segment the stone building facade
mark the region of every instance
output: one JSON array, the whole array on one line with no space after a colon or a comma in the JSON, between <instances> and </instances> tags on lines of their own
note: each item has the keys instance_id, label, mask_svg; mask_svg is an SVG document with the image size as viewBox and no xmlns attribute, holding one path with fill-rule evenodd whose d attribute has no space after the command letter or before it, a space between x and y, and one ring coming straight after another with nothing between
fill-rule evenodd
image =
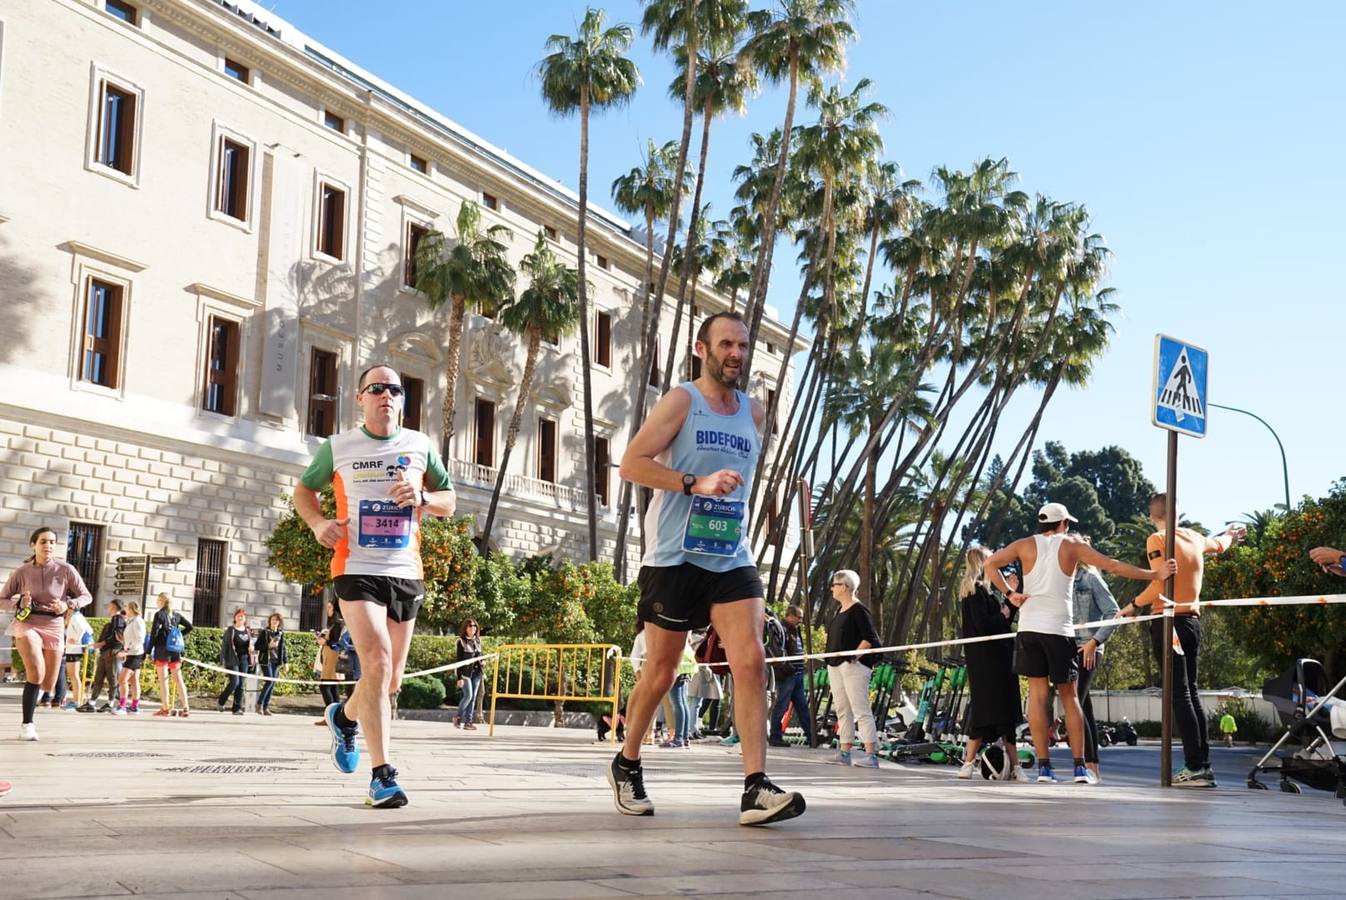
<instances>
[{"instance_id":1,"label":"stone building facade","mask_svg":"<svg viewBox=\"0 0 1346 900\"><path fill-rule=\"evenodd\" d=\"M31 529L46 524L68 538L68 555L92 582L99 612L114 592L117 557L146 553L182 559L151 569L151 591L166 590L207 625L222 621L237 604L259 614L276 608L303 626L315 621L315 604L268 566L263 542L285 510L283 499L325 434L355 426L354 380L368 364L390 361L409 386L407 421L440 441L447 310L432 310L409 284L413 244L430 228L452 236L457 210L468 199L483 206L483 225L508 225L516 265L541 229L573 266L576 198L554 182L251 4L213 0L0 0L0 292L6 312L0 332L0 560L20 561ZM507 553L586 557L582 411L577 334L545 347L535 393L508 474L495 541ZM608 482L601 485L600 558L611 558L616 538L616 473L630 420L644 249L621 218L595 207L589 228L596 427ZM484 519L524 358L523 343L481 315L468 316L448 466L460 490L460 510ZM762 400L772 390L787 335L776 316L764 323L753 390ZM703 289L696 299L697 316L725 308L725 299Z\"/></svg>"}]
</instances>

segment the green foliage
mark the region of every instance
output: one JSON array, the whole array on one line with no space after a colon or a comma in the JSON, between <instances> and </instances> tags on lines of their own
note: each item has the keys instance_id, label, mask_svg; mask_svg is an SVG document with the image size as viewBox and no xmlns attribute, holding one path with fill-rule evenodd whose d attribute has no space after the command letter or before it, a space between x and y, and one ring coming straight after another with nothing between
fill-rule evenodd
<instances>
[{"instance_id":1,"label":"green foliage","mask_svg":"<svg viewBox=\"0 0 1346 900\"><path fill-rule=\"evenodd\" d=\"M476 589L480 560L472 540L472 516L462 516L453 519L423 518L421 524L421 554L426 595L423 608L418 618L418 626L428 631L442 632L456 629L467 616L482 619L477 610Z\"/></svg>"},{"instance_id":2,"label":"green foliage","mask_svg":"<svg viewBox=\"0 0 1346 900\"><path fill-rule=\"evenodd\" d=\"M398 706L410 709L436 709L443 703L446 697L445 685L439 679L431 677L419 677L403 680L398 697Z\"/></svg>"},{"instance_id":3,"label":"green foliage","mask_svg":"<svg viewBox=\"0 0 1346 900\"><path fill-rule=\"evenodd\" d=\"M622 585L615 580L610 562L592 562L579 565L566 561L555 568L528 566L531 583L530 602L516 609L516 634L559 643L614 643L625 646L633 633L638 589L636 585Z\"/></svg>"},{"instance_id":4,"label":"green foliage","mask_svg":"<svg viewBox=\"0 0 1346 900\"><path fill-rule=\"evenodd\" d=\"M1241 742L1260 743L1269 740L1276 731L1268 721L1256 714L1248 703L1238 699L1227 699L1207 714L1208 722L1208 736L1212 741L1223 740L1223 734L1220 730L1219 721L1226 712L1234 717L1236 725L1235 740Z\"/></svg>"},{"instance_id":5,"label":"green foliage","mask_svg":"<svg viewBox=\"0 0 1346 900\"><path fill-rule=\"evenodd\" d=\"M1266 523L1259 542L1242 545L1207 565L1203 594L1206 599L1275 596L1320 595L1343 592L1346 582L1322 571L1308 558L1308 550L1318 546L1346 547L1346 482L1338 482L1326 498L1306 500L1287 514ZM1335 679L1346 671L1346 606L1310 606L1237 608L1231 611L1229 633L1272 671L1280 671L1302 655L1320 660Z\"/></svg>"},{"instance_id":6,"label":"green foliage","mask_svg":"<svg viewBox=\"0 0 1346 900\"><path fill-rule=\"evenodd\" d=\"M288 493L281 496L288 512L264 542L269 553L268 564L279 572L288 582L305 585L326 585L331 581L330 566L333 551L323 546L317 541L309 527L294 509L292 496ZM330 486L321 493L320 499L323 515L329 518L336 518L334 491Z\"/></svg>"}]
</instances>

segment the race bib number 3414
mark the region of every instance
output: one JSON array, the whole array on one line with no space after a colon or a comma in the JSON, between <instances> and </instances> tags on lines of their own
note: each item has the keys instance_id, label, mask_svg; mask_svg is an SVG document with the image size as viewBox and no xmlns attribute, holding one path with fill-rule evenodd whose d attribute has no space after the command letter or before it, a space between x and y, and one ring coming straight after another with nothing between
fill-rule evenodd
<instances>
[{"instance_id":1,"label":"race bib number 3414","mask_svg":"<svg viewBox=\"0 0 1346 900\"><path fill-rule=\"evenodd\" d=\"M378 549L400 549L409 546L412 522L412 507L401 508L391 500L361 500L359 504L358 529L358 545L363 548Z\"/></svg>"}]
</instances>

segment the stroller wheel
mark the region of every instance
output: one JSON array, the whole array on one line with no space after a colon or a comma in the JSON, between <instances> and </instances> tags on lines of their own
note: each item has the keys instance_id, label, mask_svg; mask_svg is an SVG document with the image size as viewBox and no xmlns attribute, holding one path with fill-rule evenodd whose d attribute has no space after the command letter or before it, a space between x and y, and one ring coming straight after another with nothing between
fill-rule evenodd
<instances>
[{"instance_id":1,"label":"stroller wheel","mask_svg":"<svg viewBox=\"0 0 1346 900\"><path fill-rule=\"evenodd\" d=\"M1254 790L1260 790L1265 791L1270 789L1266 785L1260 782L1250 779L1247 784L1248 788Z\"/></svg>"},{"instance_id":2,"label":"stroller wheel","mask_svg":"<svg viewBox=\"0 0 1346 900\"><path fill-rule=\"evenodd\" d=\"M1296 794L1302 794L1302 789L1298 784L1288 780L1282 780L1280 783L1280 790L1285 793Z\"/></svg>"}]
</instances>

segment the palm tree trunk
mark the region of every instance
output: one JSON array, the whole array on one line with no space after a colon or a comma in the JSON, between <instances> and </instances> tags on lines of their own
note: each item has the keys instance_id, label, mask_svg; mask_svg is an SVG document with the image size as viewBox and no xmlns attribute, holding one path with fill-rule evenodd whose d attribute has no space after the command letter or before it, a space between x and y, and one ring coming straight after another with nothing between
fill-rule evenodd
<instances>
[{"instance_id":1,"label":"palm tree trunk","mask_svg":"<svg viewBox=\"0 0 1346 900\"><path fill-rule=\"evenodd\" d=\"M688 288L697 244L701 218L701 201L708 155L709 138L713 114L712 103L708 100L702 111L703 125L697 175L686 237L683 243L683 256L673 334L678 334L681 318L689 302L694 302L695 290L688 299ZM669 390L676 349L676 341L671 341L661 387L665 393ZM689 339L687 368L690 381L691 352ZM688 309L689 335L693 317Z\"/></svg>"},{"instance_id":2,"label":"palm tree trunk","mask_svg":"<svg viewBox=\"0 0 1346 900\"><path fill-rule=\"evenodd\" d=\"M642 286L643 300L640 323L640 342L637 349L639 364L638 371L645 372L649 364L645 354L650 328L650 315L653 296L650 285L653 275L654 237L653 231L655 219L653 205L646 205L646 262ZM626 549L634 486L623 478L619 488L617 534L614 556L614 570L616 580L624 584L626 573ZM632 387L631 406L633 418L638 408L643 411L647 385L638 377Z\"/></svg>"},{"instance_id":3,"label":"palm tree trunk","mask_svg":"<svg viewBox=\"0 0 1346 900\"><path fill-rule=\"evenodd\" d=\"M488 555L492 530L510 458L520 429L523 413L531 400L531 389L541 342L541 329L530 329L526 362L520 383L518 400L510 422L493 492L481 538L481 555Z\"/></svg>"},{"instance_id":4,"label":"palm tree trunk","mask_svg":"<svg viewBox=\"0 0 1346 900\"><path fill-rule=\"evenodd\" d=\"M799 55L797 48L792 48L789 65L789 87L786 111L782 129L782 147L764 218L762 239L746 305L750 321L748 354L741 377L742 387L746 388L751 371L769 283L771 252L773 248L781 198L788 165L793 123L797 100Z\"/></svg>"},{"instance_id":5,"label":"palm tree trunk","mask_svg":"<svg viewBox=\"0 0 1346 900\"><path fill-rule=\"evenodd\" d=\"M597 561L597 500L595 491L593 406L586 276L586 236L588 180L587 176L588 148L589 101L587 85L580 84L580 145L579 208L577 234L579 327L580 331L584 415L584 478L587 513L589 561Z\"/></svg>"},{"instance_id":6,"label":"palm tree trunk","mask_svg":"<svg viewBox=\"0 0 1346 900\"><path fill-rule=\"evenodd\" d=\"M870 247L866 263L866 269L860 297L860 306L857 327L857 335L863 335L867 317L868 303L880 234L880 230L876 222L871 232L871 238Z\"/></svg>"},{"instance_id":7,"label":"palm tree trunk","mask_svg":"<svg viewBox=\"0 0 1346 900\"><path fill-rule=\"evenodd\" d=\"M441 458L447 462L454 458L452 451L452 440L454 433L454 426L457 376L460 367L461 347L465 315L465 302L459 296L452 296L450 303L450 315L447 332L446 347L446 378L445 391L442 404L442 437Z\"/></svg>"}]
</instances>

